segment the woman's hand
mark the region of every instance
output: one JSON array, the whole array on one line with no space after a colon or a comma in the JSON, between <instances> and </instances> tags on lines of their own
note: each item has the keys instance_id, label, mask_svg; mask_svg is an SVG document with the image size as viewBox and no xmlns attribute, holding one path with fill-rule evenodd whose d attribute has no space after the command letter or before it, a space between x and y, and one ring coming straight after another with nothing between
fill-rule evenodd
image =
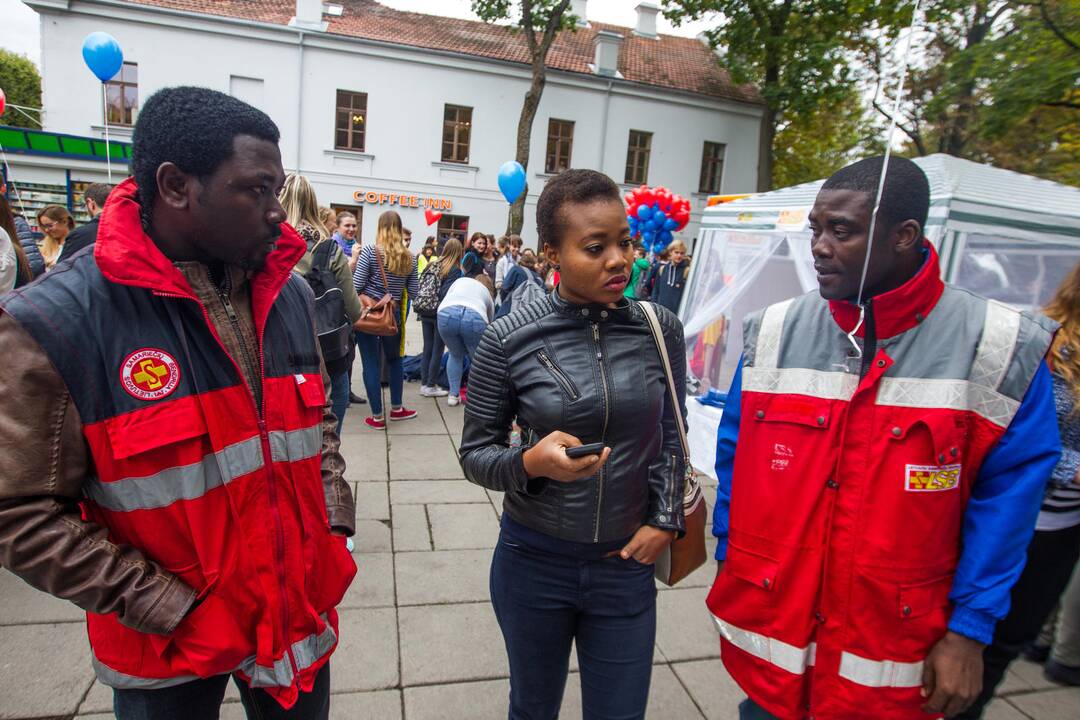
<instances>
[{"instance_id":1,"label":"woman's hand","mask_svg":"<svg viewBox=\"0 0 1080 720\"><path fill-rule=\"evenodd\" d=\"M560 431L554 431L546 436L522 455L526 473L529 478L543 477L560 482L572 482L589 477L597 473L609 456L611 448L605 447L600 456L592 455L581 458L573 459L566 455L565 448L583 445L578 438Z\"/></svg>"},{"instance_id":2,"label":"woman's hand","mask_svg":"<svg viewBox=\"0 0 1080 720\"><path fill-rule=\"evenodd\" d=\"M633 559L642 564L653 564L665 548L675 540L677 533L674 531L662 529L647 525L640 527L627 544L618 554L624 560Z\"/></svg>"}]
</instances>

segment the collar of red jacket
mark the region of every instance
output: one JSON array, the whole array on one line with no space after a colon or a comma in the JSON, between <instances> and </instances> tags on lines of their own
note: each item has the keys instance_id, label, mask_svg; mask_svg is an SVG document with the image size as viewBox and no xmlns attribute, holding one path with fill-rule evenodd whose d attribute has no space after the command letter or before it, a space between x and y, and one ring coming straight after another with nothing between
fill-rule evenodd
<instances>
[{"instance_id":1,"label":"collar of red jacket","mask_svg":"<svg viewBox=\"0 0 1080 720\"><path fill-rule=\"evenodd\" d=\"M128 178L111 193L102 213L94 253L98 268L108 280L120 284L146 288L160 295L172 295L197 300L187 280L145 232L142 225L135 178ZM281 223L282 233L275 248L270 254L263 269L251 277L253 307L257 326L261 327L270 306L287 280L292 269L305 250L305 242L287 223Z\"/></svg>"},{"instance_id":2,"label":"collar of red jacket","mask_svg":"<svg viewBox=\"0 0 1080 720\"><path fill-rule=\"evenodd\" d=\"M935 307L944 290L944 283L940 277L939 257L933 245L924 239L924 249L927 254L922 267L909 281L894 290L872 298L874 320L877 339L883 339L898 335L921 323ZM851 332L859 320L859 307L851 301L830 301L830 310L835 321L846 332ZM862 337L864 327L860 327L856 335Z\"/></svg>"}]
</instances>

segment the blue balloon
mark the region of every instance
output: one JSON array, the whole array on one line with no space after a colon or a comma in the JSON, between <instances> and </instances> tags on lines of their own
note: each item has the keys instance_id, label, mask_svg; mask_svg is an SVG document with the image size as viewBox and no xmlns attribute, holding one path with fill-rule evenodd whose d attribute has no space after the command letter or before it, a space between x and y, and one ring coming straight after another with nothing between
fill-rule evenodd
<instances>
[{"instance_id":1,"label":"blue balloon","mask_svg":"<svg viewBox=\"0 0 1080 720\"><path fill-rule=\"evenodd\" d=\"M670 231L675 230L678 226L678 222L672 218L668 218L668 219L664 221L663 230Z\"/></svg>"},{"instance_id":2,"label":"blue balloon","mask_svg":"<svg viewBox=\"0 0 1080 720\"><path fill-rule=\"evenodd\" d=\"M640 205L637 211L637 215L640 220L645 221L649 220L651 218L653 213L652 208L646 205Z\"/></svg>"},{"instance_id":3,"label":"blue balloon","mask_svg":"<svg viewBox=\"0 0 1080 720\"><path fill-rule=\"evenodd\" d=\"M85 63L94 75L103 83L112 79L121 69L123 62L123 54L119 44L110 34L98 31L90 34L83 40L82 53Z\"/></svg>"},{"instance_id":4,"label":"blue balloon","mask_svg":"<svg viewBox=\"0 0 1080 720\"><path fill-rule=\"evenodd\" d=\"M636 228L638 221L637 217L632 215L628 215L627 220L630 227L632 229Z\"/></svg>"},{"instance_id":5,"label":"blue balloon","mask_svg":"<svg viewBox=\"0 0 1080 720\"><path fill-rule=\"evenodd\" d=\"M646 230L651 232L657 230L658 228L657 224L653 220L649 220L643 225Z\"/></svg>"},{"instance_id":6,"label":"blue balloon","mask_svg":"<svg viewBox=\"0 0 1080 720\"><path fill-rule=\"evenodd\" d=\"M658 225L662 225L667 218L666 214L660 209L656 209L653 213L653 219Z\"/></svg>"},{"instance_id":7,"label":"blue balloon","mask_svg":"<svg viewBox=\"0 0 1080 720\"><path fill-rule=\"evenodd\" d=\"M526 186L526 175L523 166L515 161L508 161L500 166L498 177L498 185L507 202L512 204L520 197Z\"/></svg>"},{"instance_id":8,"label":"blue balloon","mask_svg":"<svg viewBox=\"0 0 1080 720\"><path fill-rule=\"evenodd\" d=\"M669 230L663 230L658 235L659 239L666 245L670 243L673 239L673 233Z\"/></svg>"},{"instance_id":9,"label":"blue balloon","mask_svg":"<svg viewBox=\"0 0 1080 720\"><path fill-rule=\"evenodd\" d=\"M643 238L648 242L652 242L655 236L655 232L652 230L645 230L642 234Z\"/></svg>"}]
</instances>

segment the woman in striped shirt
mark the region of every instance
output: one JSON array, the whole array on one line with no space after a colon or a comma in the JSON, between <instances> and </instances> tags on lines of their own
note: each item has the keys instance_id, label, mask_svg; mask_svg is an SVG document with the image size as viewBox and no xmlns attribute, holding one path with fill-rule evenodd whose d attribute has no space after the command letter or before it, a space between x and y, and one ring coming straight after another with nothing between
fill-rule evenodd
<instances>
[{"instance_id":1,"label":"woman in striped shirt","mask_svg":"<svg viewBox=\"0 0 1080 720\"><path fill-rule=\"evenodd\" d=\"M353 277L354 285L358 293L378 301L388 292L400 306L406 291L411 299L417 296L418 290L418 278L415 259L404 245L401 218L395 211L388 211L379 216L375 246L364 246L358 259ZM400 316L398 322L399 332L392 336L378 336L362 332L355 333L363 367L363 378L372 414L364 422L373 429L385 429L380 386L380 351L386 360L391 400L390 421L413 419L418 412L402 406L403 380L401 351L404 328ZM385 270L387 280L384 285L380 262Z\"/></svg>"}]
</instances>

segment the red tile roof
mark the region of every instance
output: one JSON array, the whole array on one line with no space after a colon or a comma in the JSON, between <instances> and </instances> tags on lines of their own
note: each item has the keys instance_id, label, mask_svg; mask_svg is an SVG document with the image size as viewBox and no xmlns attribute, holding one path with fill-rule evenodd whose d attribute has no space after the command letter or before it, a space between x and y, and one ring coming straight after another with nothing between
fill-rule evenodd
<instances>
[{"instance_id":1,"label":"red tile roof","mask_svg":"<svg viewBox=\"0 0 1080 720\"><path fill-rule=\"evenodd\" d=\"M600 30L619 32L624 38L620 51L618 68L625 81L681 90L709 97L754 103L763 102L752 85L736 85L711 50L697 39L663 35L655 39L637 36L628 28L592 22L590 27L561 32L553 44L548 57L548 67L564 71L592 74L588 66L594 61L593 39ZM332 0L344 8L341 17L325 15L329 33L525 64L529 63L527 45L523 36L508 26L394 10L371 0ZM294 0L130 0L135 3L183 11L285 25L295 14Z\"/></svg>"}]
</instances>

